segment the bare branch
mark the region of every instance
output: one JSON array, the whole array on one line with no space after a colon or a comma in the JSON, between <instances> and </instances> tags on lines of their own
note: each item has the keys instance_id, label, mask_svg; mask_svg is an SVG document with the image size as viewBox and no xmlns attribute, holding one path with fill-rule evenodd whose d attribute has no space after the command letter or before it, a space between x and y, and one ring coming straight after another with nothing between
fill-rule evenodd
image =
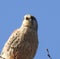
<instances>
[{"instance_id":1,"label":"bare branch","mask_svg":"<svg viewBox=\"0 0 60 59\"><path fill-rule=\"evenodd\" d=\"M46 49L47 53L47 56L51 59L53 58L51 56L48 49Z\"/></svg>"}]
</instances>

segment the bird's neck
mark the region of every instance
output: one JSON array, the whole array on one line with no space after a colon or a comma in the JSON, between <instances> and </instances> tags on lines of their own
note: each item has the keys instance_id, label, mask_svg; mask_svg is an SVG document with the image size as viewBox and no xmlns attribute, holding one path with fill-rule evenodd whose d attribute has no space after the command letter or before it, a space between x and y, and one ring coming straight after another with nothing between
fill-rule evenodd
<instances>
[{"instance_id":1,"label":"bird's neck","mask_svg":"<svg viewBox=\"0 0 60 59\"><path fill-rule=\"evenodd\" d=\"M35 29L29 26L22 25L20 29L29 30L34 32L38 32L35 30L33 30Z\"/></svg>"}]
</instances>

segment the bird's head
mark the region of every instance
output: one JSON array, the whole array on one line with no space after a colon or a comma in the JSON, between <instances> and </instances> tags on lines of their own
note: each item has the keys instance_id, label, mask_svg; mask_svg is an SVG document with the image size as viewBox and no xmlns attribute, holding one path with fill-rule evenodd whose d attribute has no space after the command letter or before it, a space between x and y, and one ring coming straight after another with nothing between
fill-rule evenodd
<instances>
[{"instance_id":1,"label":"bird's head","mask_svg":"<svg viewBox=\"0 0 60 59\"><path fill-rule=\"evenodd\" d=\"M38 27L38 25L37 21L35 17L29 14L27 15L25 15L24 18L23 22L23 26L29 27L37 31Z\"/></svg>"}]
</instances>

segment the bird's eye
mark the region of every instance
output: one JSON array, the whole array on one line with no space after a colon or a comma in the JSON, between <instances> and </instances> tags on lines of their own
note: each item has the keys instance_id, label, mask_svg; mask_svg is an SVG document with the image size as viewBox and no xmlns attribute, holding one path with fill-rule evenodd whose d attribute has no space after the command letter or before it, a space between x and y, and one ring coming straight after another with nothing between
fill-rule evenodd
<instances>
[{"instance_id":1,"label":"bird's eye","mask_svg":"<svg viewBox=\"0 0 60 59\"><path fill-rule=\"evenodd\" d=\"M26 20L29 20L28 16L27 18L26 16Z\"/></svg>"},{"instance_id":2,"label":"bird's eye","mask_svg":"<svg viewBox=\"0 0 60 59\"><path fill-rule=\"evenodd\" d=\"M33 21L35 19L32 15L31 18Z\"/></svg>"}]
</instances>

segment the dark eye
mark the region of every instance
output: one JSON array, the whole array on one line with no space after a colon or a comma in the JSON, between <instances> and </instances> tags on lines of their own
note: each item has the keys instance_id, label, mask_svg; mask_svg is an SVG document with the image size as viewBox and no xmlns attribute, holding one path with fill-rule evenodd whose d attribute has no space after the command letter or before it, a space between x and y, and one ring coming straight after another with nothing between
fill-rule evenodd
<instances>
[{"instance_id":1,"label":"dark eye","mask_svg":"<svg viewBox=\"0 0 60 59\"><path fill-rule=\"evenodd\" d=\"M26 16L26 20L29 20L28 16L27 18Z\"/></svg>"},{"instance_id":2,"label":"dark eye","mask_svg":"<svg viewBox=\"0 0 60 59\"><path fill-rule=\"evenodd\" d=\"M35 19L34 16L31 16L31 19L34 20Z\"/></svg>"},{"instance_id":3,"label":"dark eye","mask_svg":"<svg viewBox=\"0 0 60 59\"><path fill-rule=\"evenodd\" d=\"M34 22L34 17L32 16L31 15L32 23Z\"/></svg>"},{"instance_id":4,"label":"dark eye","mask_svg":"<svg viewBox=\"0 0 60 59\"><path fill-rule=\"evenodd\" d=\"M31 16L32 21L33 21L37 22L35 17L33 16Z\"/></svg>"}]
</instances>

